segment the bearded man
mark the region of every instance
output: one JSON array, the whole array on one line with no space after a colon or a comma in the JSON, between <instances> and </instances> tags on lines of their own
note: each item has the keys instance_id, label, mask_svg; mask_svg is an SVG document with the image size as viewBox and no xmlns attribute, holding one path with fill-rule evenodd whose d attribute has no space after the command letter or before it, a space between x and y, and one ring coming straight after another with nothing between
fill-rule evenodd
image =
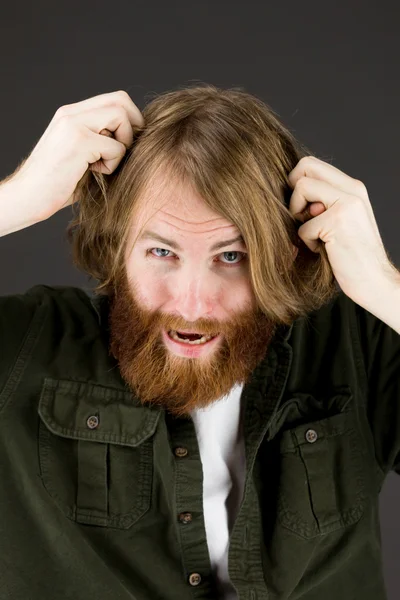
<instances>
[{"instance_id":1,"label":"bearded man","mask_svg":"<svg viewBox=\"0 0 400 600\"><path fill-rule=\"evenodd\" d=\"M400 277L383 246L364 184L306 152L265 102L243 91L204 85L161 94L140 112L126 92L105 94L60 108L30 156L0 186L1 236L47 219L72 203L75 215L68 228L75 264L97 282L93 294L77 287L37 285L25 293L0 297L0 463L1 597L13 599L146 600L188 598L232 600L336 599L385 599L381 564L378 495L389 470L400 471Z\"/></svg>"}]
</instances>

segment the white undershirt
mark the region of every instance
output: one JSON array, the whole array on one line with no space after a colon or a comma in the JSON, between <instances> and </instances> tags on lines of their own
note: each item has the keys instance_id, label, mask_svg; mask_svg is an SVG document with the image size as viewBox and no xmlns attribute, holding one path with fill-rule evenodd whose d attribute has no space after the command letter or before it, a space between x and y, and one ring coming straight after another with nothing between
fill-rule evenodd
<instances>
[{"instance_id":1,"label":"white undershirt","mask_svg":"<svg viewBox=\"0 0 400 600\"><path fill-rule=\"evenodd\" d=\"M241 396L243 385L237 385L232 388L231 392L205 409L195 409L191 414L196 431L203 469L203 506L207 540L212 567L220 586L222 600L237 600L237 595L230 581L228 573L228 558L229 536L243 496L246 469L244 443L241 419Z\"/></svg>"}]
</instances>

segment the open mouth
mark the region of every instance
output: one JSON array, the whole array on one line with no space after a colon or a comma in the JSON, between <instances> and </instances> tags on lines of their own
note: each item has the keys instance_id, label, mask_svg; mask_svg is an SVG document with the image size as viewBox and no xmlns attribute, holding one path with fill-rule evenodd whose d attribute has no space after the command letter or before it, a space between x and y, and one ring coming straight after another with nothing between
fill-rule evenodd
<instances>
[{"instance_id":1,"label":"open mouth","mask_svg":"<svg viewBox=\"0 0 400 600\"><path fill-rule=\"evenodd\" d=\"M210 335L204 335L200 333L192 333L180 332L173 330L168 331L168 336L175 341L186 344L191 345L201 345L206 343L218 336L220 334Z\"/></svg>"}]
</instances>

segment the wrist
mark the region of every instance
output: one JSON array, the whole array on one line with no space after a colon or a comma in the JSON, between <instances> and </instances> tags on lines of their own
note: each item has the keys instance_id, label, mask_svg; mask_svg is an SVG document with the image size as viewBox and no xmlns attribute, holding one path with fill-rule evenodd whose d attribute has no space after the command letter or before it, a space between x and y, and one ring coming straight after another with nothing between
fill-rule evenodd
<instances>
[{"instance_id":1,"label":"wrist","mask_svg":"<svg viewBox=\"0 0 400 600\"><path fill-rule=\"evenodd\" d=\"M385 270L385 273L381 280L376 282L375 291L367 301L363 303L363 307L400 334L400 272L394 266Z\"/></svg>"},{"instance_id":2,"label":"wrist","mask_svg":"<svg viewBox=\"0 0 400 600\"><path fill-rule=\"evenodd\" d=\"M0 182L0 236L4 236L35 224L45 219L34 210L37 203L32 201L30 189L25 189L22 179L14 176Z\"/></svg>"}]
</instances>

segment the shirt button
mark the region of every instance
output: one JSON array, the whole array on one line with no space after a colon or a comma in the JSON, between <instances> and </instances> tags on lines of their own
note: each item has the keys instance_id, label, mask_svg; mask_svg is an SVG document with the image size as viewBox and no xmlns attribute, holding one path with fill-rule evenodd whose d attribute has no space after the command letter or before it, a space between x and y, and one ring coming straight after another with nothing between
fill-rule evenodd
<instances>
[{"instance_id":1,"label":"shirt button","mask_svg":"<svg viewBox=\"0 0 400 600\"><path fill-rule=\"evenodd\" d=\"M179 521L184 524L192 522L192 514L189 512L184 512L179 514Z\"/></svg>"},{"instance_id":2,"label":"shirt button","mask_svg":"<svg viewBox=\"0 0 400 600\"><path fill-rule=\"evenodd\" d=\"M201 577L199 573L192 573L189 577L189 581L190 585L195 586L199 585L201 582Z\"/></svg>"},{"instance_id":3,"label":"shirt button","mask_svg":"<svg viewBox=\"0 0 400 600\"><path fill-rule=\"evenodd\" d=\"M316 431L312 429L308 429L305 435L306 439L309 443L313 443L318 439L318 435Z\"/></svg>"},{"instance_id":4,"label":"shirt button","mask_svg":"<svg viewBox=\"0 0 400 600\"><path fill-rule=\"evenodd\" d=\"M99 424L99 418L95 415L91 415L87 420L87 424L88 428L92 429L96 428Z\"/></svg>"},{"instance_id":5,"label":"shirt button","mask_svg":"<svg viewBox=\"0 0 400 600\"><path fill-rule=\"evenodd\" d=\"M188 451L186 448L182 447L177 447L174 452L176 457L183 457L187 456L188 452Z\"/></svg>"}]
</instances>

